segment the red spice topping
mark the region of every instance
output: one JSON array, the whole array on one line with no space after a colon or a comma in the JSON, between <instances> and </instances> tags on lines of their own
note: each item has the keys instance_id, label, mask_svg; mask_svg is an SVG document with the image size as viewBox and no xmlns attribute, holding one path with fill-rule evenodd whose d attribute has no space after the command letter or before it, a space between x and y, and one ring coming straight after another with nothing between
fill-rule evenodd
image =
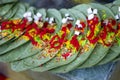
<instances>
[{"instance_id":1,"label":"red spice topping","mask_svg":"<svg viewBox=\"0 0 120 80\"><path fill-rule=\"evenodd\" d=\"M70 30L72 27L72 23L68 23L70 24L67 24L67 28Z\"/></svg>"},{"instance_id":2,"label":"red spice topping","mask_svg":"<svg viewBox=\"0 0 120 80\"><path fill-rule=\"evenodd\" d=\"M95 35L95 28L96 26L99 22L99 20L97 16L93 16L95 17L91 20L87 20L88 26L90 30L90 33L87 37L90 42L90 43L94 44L98 41L98 37L96 36Z\"/></svg>"},{"instance_id":3,"label":"red spice topping","mask_svg":"<svg viewBox=\"0 0 120 80\"><path fill-rule=\"evenodd\" d=\"M62 54L62 58L63 56L65 60L66 59L70 56L70 52L69 52Z\"/></svg>"},{"instance_id":4,"label":"red spice topping","mask_svg":"<svg viewBox=\"0 0 120 80\"><path fill-rule=\"evenodd\" d=\"M98 40L100 38L96 37L93 39L89 39L90 43L91 43L95 44Z\"/></svg>"},{"instance_id":5,"label":"red spice topping","mask_svg":"<svg viewBox=\"0 0 120 80\"><path fill-rule=\"evenodd\" d=\"M11 26L12 22L13 21L5 21L1 23L1 30L10 29L12 28L12 24Z\"/></svg>"},{"instance_id":6,"label":"red spice topping","mask_svg":"<svg viewBox=\"0 0 120 80\"><path fill-rule=\"evenodd\" d=\"M63 44L64 40L65 41L63 37L61 38L57 35L55 35L55 37L54 35L50 41L50 44L51 48L60 49L62 44Z\"/></svg>"},{"instance_id":7,"label":"red spice topping","mask_svg":"<svg viewBox=\"0 0 120 80\"><path fill-rule=\"evenodd\" d=\"M65 32L67 31L67 27L62 27L62 31Z\"/></svg>"},{"instance_id":8,"label":"red spice topping","mask_svg":"<svg viewBox=\"0 0 120 80\"><path fill-rule=\"evenodd\" d=\"M75 50L79 50L80 46L78 40L77 39L77 35L74 35L71 40L70 43L77 49Z\"/></svg>"},{"instance_id":9,"label":"red spice topping","mask_svg":"<svg viewBox=\"0 0 120 80\"><path fill-rule=\"evenodd\" d=\"M46 28L47 27L49 23L48 22L44 22L43 27L44 28Z\"/></svg>"},{"instance_id":10,"label":"red spice topping","mask_svg":"<svg viewBox=\"0 0 120 80\"><path fill-rule=\"evenodd\" d=\"M37 37L35 36L40 34L37 34L41 32L40 31L36 23L31 23L33 24L29 24L27 27L26 31L24 35L28 37L29 37L29 38L33 45L37 45L37 43L34 39L34 37ZM30 30L31 30L33 29L33 31L31 33ZM34 35L34 36L33 37L33 35Z\"/></svg>"},{"instance_id":11,"label":"red spice topping","mask_svg":"<svg viewBox=\"0 0 120 80\"><path fill-rule=\"evenodd\" d=\"M54 41L51 45L51 48L58 49L60 49L61 45L62 44L58 41Z\"/></svg>"},{"instance_id":12,"label":"red spice topping","mask_svg":"<svg viewBox=\"0 0 120 80\"><path fill-rule=\"evenodd\" d=\"M110 20L109 18L108 23L104 23L104 21L102 21L103 30L101 30L101 32L99 36L99 37L102 41L104 45L109 46L112 44L110 43L105 41L106 38L109 32L110 33L111 32L116 33L116 29L115 31L114 26L116 25L116 21L111 19Z\"/></svg>"},{"instance_id":13,"label":"red spice topping","mask_svg":"<svg viewBox=\"0 0 120 80\"><path fill-rule=\"evenodd\" d=\"M82 26L83 29L84 27L85 29L86 25L84 22L80 22L80 23Z\"/></svg>"},{"instance_id":14,"label":"red spice topping","mask_svg":"<svg viewBox=\"0 0 120 80\"><path fill-rule=\"evenodd\" d=\"M60 38L58 35L53 36L51 40L50 39L50 44L51 48L60 49L62 44L66 41L65 38L67 34L66 31L67 33L67 27L69 30L72 26L72 24L70 23L68 24L66 25L68 26L63 26L61 30L64 32L61 36Z\"/></svg>"},{"instance_id":15,"label":"red spice topping","mask_svg":"<svg viewBox=\"0 0 120 80\"><path fill-rule=\"evenodd\" d=\"M118 23L118 29L120 29L120 23Z\"/></svg>"},{"instance_id":16,"label":"red spice topping","mask_svg":"<svg viewBox=\"0 0 120 80\"><path fill-rule=\"evenodd\" d=\"M116 20L113 20L112 18L112 25L116 25Z\"/></svg>"}]
</instances>

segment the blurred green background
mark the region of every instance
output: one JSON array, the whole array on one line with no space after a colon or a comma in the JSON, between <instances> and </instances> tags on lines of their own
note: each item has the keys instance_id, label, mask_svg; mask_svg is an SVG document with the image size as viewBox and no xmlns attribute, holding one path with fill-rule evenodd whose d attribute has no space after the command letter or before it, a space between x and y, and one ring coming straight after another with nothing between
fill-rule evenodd
<instances>
[{"instance_id":1,"label":"blurred green background","mask_svg":"<svg viewBox=\"0 0 120 80\"><path fill-rule=\"evenodd\" d=\"M25 1L38 8L58 8L56 9L65 8L69 8L74 6L75 5L83 3L97 2L100 3L108 3L113 1L115 0L22 0L20 1Z\"/></svg>"}]
</instances>

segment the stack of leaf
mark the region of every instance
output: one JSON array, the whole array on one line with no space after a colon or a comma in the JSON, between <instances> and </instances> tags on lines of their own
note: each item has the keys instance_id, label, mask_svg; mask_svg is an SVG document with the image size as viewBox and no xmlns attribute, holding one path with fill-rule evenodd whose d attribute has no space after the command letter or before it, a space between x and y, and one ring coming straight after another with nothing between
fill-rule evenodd
<instances>
[{"instance_id":1,"label":"stack of leaf","mask_svg":"<svg viewBox=\"0 0 120 80\"><path fill-rule=\"evenodd\" d=\"M74 7L70 9L62 9L58 10L54 9L37 9L33 7L30 7L28 4L20 2L16 0L1 0L0 3L0 17L1 15L0 22L1 26L0 27L0 61L5 62L7 62L11 64L11 68L16 71L22 71L30 69L34 71L42 72L45 71L49 71L57 73L65 73L78 68L84 68L93 67L93 66L105 64L109 62L116 61L120 60L120 8L119 6L120 2L118 1L114 1L116 2L104 5L103 5L95 3L85 4L81 4Z\"/></svg>"}]
</instances>

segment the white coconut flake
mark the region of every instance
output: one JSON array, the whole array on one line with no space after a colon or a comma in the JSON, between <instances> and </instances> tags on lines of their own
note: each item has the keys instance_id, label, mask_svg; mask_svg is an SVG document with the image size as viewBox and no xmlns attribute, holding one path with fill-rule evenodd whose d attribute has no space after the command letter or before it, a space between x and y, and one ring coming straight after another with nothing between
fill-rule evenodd
<instances>
[{"instance_id":1,"label":"white coconut flake","mask_svg":"<svg viewBox=\"0 0 120 80\"><path fill-rule=\"evenodd\" d=\"M54 21L54 18L52 17L51 16L50 21Z\"/></svg>"},{"instance_id":2,"label":"white coconut flake","mask_svg":"<svg viewBox=\"0 0 120 80\"><path fill-rule=\"evenodd\" d=\"M75 34L78 35L81 33L79 31L75 31Z\"/></svg>"},{"instance_id":3,"label":"white coconut flake","mask_svg":"<svg viewBox=\"0 0 120 80\"><path fill-rule=\"evenodd\" d=\"M35 15L32 17L36 20L39 20L39 17Z\"/></svg>"},{"instance_id":4,"label":"white coconut flake","mask_svg":"<svg viewBox=\"0 0 120 80\"><path fill-rule=\"evenodd\" d=\"M104 23L107 25L109 21L108 19L104 20L103 24Z\"/></svg>"},{"instance_id":5,"label":"white coconut flake","mask_svg":"<svg viewBox=\"0 0 120 80\"><path fill-rule=\"evenodd\" d=\"M65 18L63 18L62 21L63 25L65 23L67 23L67 19Z\"/></svg>"},{"instance_id":6,"label":"white coconut flake","mask_svg":"<svg viewBox=\"0 0 120 80\"><path fill-rule=\"evenodd\" d=\"M52 16L49 20L49 24L52 24L54 20L54 18Z\"/></svg>"},{"instance_id":7,"label":"white coconut flake","mask_svg":"<svg viewBox=\"0 0 120 80\"><path fill-rule=\"evenodd\" d=\"M23 17L27 17L27 13L25 13L24 12Z\"/></svg>"},{"instance_id":8,"label":"white coconut flake","mask_svg":"<svg viewBox=\"0 0 120 80\"><path fill-rule=\"evenodd\" d=\"M80 24L80 20L77 20L75 24L78 25Z\"/></svg>"},{"instance_id":9,"label":"white coconut flake","mask_svg":"<svg viewBox=\"0 0 120 80\"><path fill-rule=\"evenodd\" d=\"M82 25L80 24L78 24L78 28L82 28Z\"/></svg>"},{"instance_id":10,"label":"white coconut flake","mask_svg":"<svg viewBox=\"0 0 120 80\"><path fill-rule=\"evenodd\" d=\"M49 21L49 20L48 16L46 19L45 17L45 21Z\"/></svg>"},{"instance_id":11,"label":"white coconut flake","mask_svg":"<svg viewBox=\"0 0 120 80\"><path fill-rule=\"evenodd\" d=\"M36 15L40 18L41 16L42 18L42 14L38 12Z\"/></svg>"},{"instance_id":12,"label":"white coconut flake","mask_svg":"<svg viewBox=\"0 0 120 80\"><path fill-rule=\"evenodd\" d=\"M65 16L66 17L70 16L69 13L66 13Z\"/></svg>"},{"instance_id":13,"label":"white coconut flake","mask_svg":"<svg viewBox=\"0 0 120 80\"><path fill-rule=\"evenodd\" d=\"M32 16L32 13L31 12L27 12L27 16L30 17Z\"/></svg>"},{"instance_id":14,"label":"white coconut flake","mask_svg":"<svg viewBox=\"0 0 120 80\"><path fill-rule=\"evenodd\" d=\"M69 19L70 20L74 20L71 16Z\"/></svg>"},{"instance_id":15,"label":"white coconut flake","mask_svg":"<svg viewBox=\"0 0 120 80\"><path fill-rule=\"evenodd\" d=\"M97 8L96 10L95 8L93 11L93 14L97 14L98 12Z\"/></svg>"},{"instance_id":16,"label":"white coconut flake","mask_svg":"<svg viewBox=\"0 0 120 80\"><path fill-rule=\"evenodd\" d=\"M23 14L23 17L27 17L25 18L30 17L32 16L32 13L31 12L27 12Z\"/></svg>"},{"instance_id":17,"label":"white coconut flake","mask_svg":"<svg viewBox=\"0 0 120 80\"><path fill-rule=\"evenodd\" d=\"M34 16L34 22L38 22L39 21L39 17L35 15Z\"/></svg>"},{"instance_id":18,"label":"white coconut flake","mask_svg":"<svg viewBox=\"0 0 120 80\"><path fill-rule=\"evenodd\" d=\"M88 8L87 10L88 14L92 14L93 13L92 8Z\"/></svg>"},{"instance_id":19,"label":"white coconut flake","mask_svg":"<svg viewBox=\"0 0 120 80\"><path fill-rule=\"evenodd\" d=\"M118 11L120 12L120 7L118 7Z\"/></svg>"},{"instance_id":20,"label":"white coconut flake","mask_svg":"<svg viewBox=\"0 0 120 80\"><path fill-rule=\"evenodd\" d=\"M67 19L72 21L75 20L71 17L67 17Z\"/></svg>"},{"instance_id":21,"label":"white coconut flake","mask_svg":"<svg viewBox=\"0 0 120 80\"><path fill-rule=\"evenodd\" d=\"M30 22L34 19L32 17L27 17L28 21Z\"/></svg>"},{"instance_id":22,"label":"white coconut flake","mask_svg":"<svg viewBox=\"0 0 120 80\"><path fill-rule=\"evenodd\" d=\"M94 18L94 14L89 14L88 16L88 20L90 20Z\"/></svg>"},{"instance_id":23,"label":"white coconut flake","mask_svg":"<svg viewBox=\"0 0 120 80\"><path fill-rule=\"evenodd\" d=\"M115 19L119 19L119 15L117 15L116 14Z\"/></svg>"}]
</instances>

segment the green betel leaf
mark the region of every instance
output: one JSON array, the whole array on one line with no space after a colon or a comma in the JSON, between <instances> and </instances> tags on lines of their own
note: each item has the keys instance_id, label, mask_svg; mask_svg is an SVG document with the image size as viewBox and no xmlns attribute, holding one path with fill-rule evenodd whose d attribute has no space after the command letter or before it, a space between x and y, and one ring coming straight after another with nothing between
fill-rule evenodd
<instances>
[{"instance_id":1,"label":"green betel leaf","mask_svg":"<svg viewBox=\"0 0 120 80\"><path fill-rule=\"evenodd\" d=\"M21 36L22 34L17 37L14 37L14 34L11 34L6 37L0 40L1 43L0 43L2 45L2 44L6 44L6 42L8 42L10 39L14 38L14 41L11 42L9 42L8 46L5 45L5 48L4 45L0 47L4 47L5 49L0 52L0 54L5 54L7 52L13 49L16 48L20 46L28 41L23 40L22 39L20 40L18 39L19 38L19 36ZM17 4L14 7L12 12L12 16L14 15L18 8L18 5ZM24 13L19 13L20 16L20 14L23 15ZM10 37L10 38L6 39L7 37ZM16 45L17 42L17 45ZM19 3L18 3L19 4ZM25 12L25 11L24 12ZM17 39L18 39L18 40ZM16 40L16 41L15 41Z\"/></svg>"},{"instance_id":2,"label":"green betel leaf","mask_svg":"<svg viewBox=\"0 0 120 80\"><path fill-rule=\"evenodd\" d=\"M115 59L119 54L120 56L120 46L118 44L114 44L108 52L105 58L101 61L100 62L98 65L106 64L106 63L110 62Z\"/></svg>"},{"instance_id":3,"label":"green betel leaf","mask_svg":"<svg viewBox=\"0 0 120 80\"><path fill-rule=\"evenodd\" d=\"M109 8L110 10L113 5L114 7L114 4L113 3L109 3L104 5Z\"/></svg>"},{"instance_id":4,"label":"green betel leaf","mask_svg":"<svg viewBox=\"0 0 120 80\"><path fill-rule=\"evenodd\" d=\"M115 5L119 5L118 6L120 5L120 0L116 0L112 3Z\"/></svg>"},{"instance_id":5,"label":"green betel leaf","mask_svg":"<svg viewBox=\"0 0 120 80\"><path fill-rule=\"evenodd\" d=\"M0 61L4 62L8 62L11 64L11 68L16 71L22 71L30 69L34 71L42 72L45 71L49 71L57 73L64 73L68 72L77 68L86 68L91 67L97 65L101 65L112 61L116 61L120 60L120 40L119 36L112 36L116 33L115 32L111 30L111 32L107 31L107 28L106 28L106 32L104 37L106 36L108 37L103 40L106 40L102 42L102 32L105 28L105 27L111 27L106 25L109 23L109 19L112 24L113 24L116 17L115 15L119 14L119 12L118 8L120 4L120 0L117 0L112 3L111 3L104 5L99 4L95 3L85 4L78 5L70 9L62 9L58 11L57 9L47 9L47 10L43 8L41 9L36 9L35 7L31 7L26 3L16 2L19 0L0 0L0 13L1 21L2 23L2 19L9 20L15 19L18 20L22 20L24 19L23 14L25 17L24 13L25 13L28 12L28 17L31 22L28 23L28 25L34 23L38 24L38 28L31 27L34 29L29 29L31 26L26 28L31 30L30 37L26 36L27 34L24 35L25 31L28 31L24 28L25 30L18 36L10 30L2 30L8 32L8 35L6 36L0 34ZM78 28L82 26L77 26L77 20L84 22L85 22L86 26L82 33L82 29ZM32 31L32 30L36 29L39 30L40 28L40 33L39 31L35 32L38 35L32 35L31 37ZM110 28L112 29L113 27L117 30L117 28L116 24ZM33 16L29 17L29 13L32 14L30 13L31 11ZM101 38L98 41L92 38L97 38ZM77 46L78 47L77 43L78 44L80 44L78 51L76 47ZM47 33L47 29L52 29L52 30ZM94 17L90 20L89 18L90 16ZM42 14L42 19L39 16ZM85 24L79 23L83 26ZM51 33L53 29L53 32L55 29L55 32ZM115 43L116 40L119 43ZM111 46L108 46L110 42ZM91 10L89 13L88 9L88 7L90 11ZM38 11L40 14L37 15ZM95 8L97 10L94 12ZM68 19L65 21L66 17ZM53 22L50 22L50 18L51 20ZM120 20L115 20L119 22ZM44 25L49 25L47 26L42 26ZM93 30L94 26L96 28ZM47 34L44 34L44 30L45 32ZM79 31L77 32L75 34L75 31ZM103 24L105 25L107 26L103 26ZM43 30L43 34L41 33ZM52 45L52 41L53 39L53 43ZM59 46L57 45L62 44ZM80 34L77 33L80 32ZM39 21L37 20L40 19ZM96 41L95 43L93 42ZM36 45L33 44L35 43Z\"/></svg>"},{"instance_id":6,"label":"green betel leaf","mask_svg":"<svg viewBox=\"0 0 120 80\"><path fill-rule=\"evenodd\" d=\"M36 48L29 42L26 43L22 45L23 46L18 47L15 49L10 51L5 54L0 56L0 61L5 62L11 62L23 59L24 58L37 54L37 53L41 50Z\"/></svg>"},{"instance_id":7,"label":"green betel leaf","mask_svg":"<svg viewBox=\"0 0 120 80\"><path fill-rule=\"evenodd\" d=\"M91 67L97 64L98 63L107 55L109 48L105 47L101 44L97 44L97 45L93 51L91 55L86 61L85 63L78 67L81 68L86 68Z\"/></svg>"},{"instance_id":8,"label":"green betel leaf","mask_svg":"<svg viewBox=\"0 0 120 80\"><path fill-rule=\"evenodd\" d=\"M13 18L14 19L16 19L23 18L23 14L27 11L26 6L22 3L20 3L16 6L18 6L18 8L16 13Z\"/></svg>"},{"instance_id":9,"label":"green betel leaf","mask_svg":"<svg viewBox=\"0 0 120 80\"><path fill-rule=\"evenodd\" d=\"M78 5L72 8L78 10L83 13L83 14L87 16L88 15L87 10L89 8L91 8L96 9L96 8L88 4L82 4ZM101 20L100 16L101 15L97 14L98 18Z\"/></svg>"},{"instance_id":10,"label":"green betel leaf","mask_svg":"<svg viewBox=\"0 0 120 80\"><path fill-rule=\"evenodd\" d=\"M73 34L74 29L73 31L73 29L75 26L76 19L73 14L68 11L68 10L63 8L63 9L60 10L60 14L61 13L64 19L65 15L65 14L69 14L71 18L72 17L73 18L72 25L73 26L71 30L69 35L66 37L71 38Z\"/></svg>"},{"instance_id":11,"label":"green betel leaf","mask_svg":"<svg viewBox=\"0 0 120 80\"><path fill-rule=\"evenodd\" d=\"M78 66L76 65L80 65L79 64L84 62L87 57L88 59L88 56L91 55L87 53L83 55L84 54L79 53L81 52L77 52L74 54L78 53L78 54L77 58L73 60L73 61L68 64L61 66L52 70L50 70L50 71L58 73L62 73L67 72L70 70L71 70L76 67ZM74 15L74 17L78 20L82 20L80 21L84 20L82 21L86 23L86 18L82 13L77 10L71 9L68 10ZM39 70L36 68L37 69L32 69L36 71L38 70L39 72L41 68ZM79 38L81 36L82 38L83 35L79 35ZM83 60L82 58L82 54L84 57L84 58ZM78 60L82 59L81 61ZM90 50L92 50L91 48ZM90 53L90 52L89 51L89 53ZM86 54L86 57L85 56ZM43 69L43 68L42 67L42 69Z\"/></svg>"},{"instance_id":12,"label":"green betel leaf","mask_svg":"<svg viewBox=\"0 0 120 80\"><path fill-rule=\"evenodd\" d=\"M29 42L23 39L19 38L22 34L15 38L14 41L11 42L9 42L10 43L4 46L5 45L1 46L2 51L0 52L0 54L5 54L6 52L8 52L26 43L27 42ZM17 18L22 18L20 16L23 16L23 14L26 12L25 6L23 8L19 7L20 5L22 6L21 3L18 3L18 5L14 6L12 13L14 11L15 14L16 11L14 10L14 8L17 9L16 6L19 7L20 10L18 10L18 12L17 12L18 14L15 15L14 18L18 17ZM14 37L14 34L9 35L9 36L5 37L5 39L4 38L0 41L2 45L3 43L5 43L10 40L11 38L7 40L6 38L12 35L12 37ZM20 12L21 9L24 11ZM2 49L3 46L4 50ZM21 15L19 16L19 15ZM31 10L31 9L30 10ZM19 12L19 13L18 13Z\"/></svg>"},{"instance_id":13,"label":"green betel leaf","mask_svg":"<svg viewBox=\"0 0 120 80\"><path fill-rule=\"evenodd\" d=\"M85 15L79 11L78 11L74 9L69 9L69 10L74 16L78 21L79 19L84 21L85 23L86 24L87 24L87 20ZM83 30L85 30L85 34L87 34L87 27ZM74 25L75 27L75 23L73 23Z\"/></svg>"},{"instance_id":14,"label":"green betel leaf","mask_svg":"<svg viewBox=\"0 0 120 80\"><path fill-rule=\"evenodd\" d=\"M17 2L19 0L0 0L0 5L3 4L12 3L13 2Z\"/></svg>"},{"instance_id":15,"label":"green betel leaf","mask_svg":"<svg viewBox=\"0 0 120 80\"><path fill-rule=\"evenodd\" d=\"M22 4L26 7L26 10L31 6L27 3L23 3L25 2L21 3Z\"/></svg>"},{"instance_id":16,"label":"green betel leaf","mask_svg":"<svg viewBox=\"0 0 120 80\"><path fill-rule=\"evenodd\" d=\"M83 13L87 16L88 16L88 14L87 10L90 8L97 9L92 6L87 4L82 4L74 7L72 8L78 10ZM82 53L81 57L82 55L85 56L83 55L88 54L85 59L84 61L85 61L90 58L88 58L92 53L92 52L94 49L96 45L96 43L93 47L92 44L90 47L89 45L89 50L83 53ZM101 19L99 15L98 13L97 16L99 18L99 22ZM77 65L76 66L76 67L81 65L83 62ZM69 67L66 71L66 72L70 71ZM75 68L71 68L71 70L73 69ZM96 32L99 33L99 32L100 31ZM100 25L99 26L100 28ZM99 30L100 30L100 29L99 28ZM83 46L83 48L84 48L84 47ZM79 61L79 58L78 59Z\"/></svg>"},{"instance_id":17,"label":"green betel leaf","mask_svg":"<svg viewBox=\"0 0 120 80\"><path fill-rule=\"evenodd\" d=\"M97 44L96 48L93 50L92 54L89 58L83 65L79 66L79 68L86 68L86 67L91 67L97 64L106 56L111 46L108 47L105 47L104 45L101 44ZM101 4L91 3L91 5L98 9L98 12L99 12L100 16L102 18L102 20L112 18L114 19L114 14L112 13L111 10L106 7L104 5L100 5ZM114 38L113 38L113 41L114 41ZM103 12L104 12L104 13ZM105 15L105 16L104 15ZM103 16L104 16L104 17Z\"/></svg>"},{"instance_id":18,"label":"green betel leaf","mask_svg":"<svg viewBox=\"0 0 120 80\"><path fill-rule=\"evenodd\" d=\"M9 35L5 37L0 40L0 46L7 43L8 41L14 39L14 35L12 34Z\"/></svg>"},{"instance_id":19,"label":"green betel leaf","mask_svg":"<svg viewBox=\"0 0 120 80\"><path fill-rule=\"evenodd\" d=\"M32 14L32 18L35 13L36 9L35 7L34 7L29 7L27 11L27 12L31 12Z\"/></svg>"},{"instance_id":20,"label":"green betel leaf","mask_svg":"<svg viewBox=\"0 0 120 80\"><path fill-rule=\"evenodd\" d=\"M42 14L43 21L45 21L46 16L47 14L46 15L46 10L42 8L43 9L39 9L36 11Z\"/></svg>"},{"instance_id":21,"label":"green betel leaf","mask_svg":"<svg viewBox=\"0 0 120 80\"><path fill-rule=\"evenodd\" d=\"M61 21L62 19L61 15L59 11L55 9L48 9L47 12L47 16L55 18L55 21L57 25L56 28L55 32L56 30L56 34L60 29L62 25Z\"/></svg>"},{"instance_id":22,"label":"green betel leaf","mask_svg":"<svg viewBox=\"0 0 120 80\"><path fill-rule=\"evenodd\" d=\"M113 62L120 61L120 55L116 57L113 61Z\"/></svg>"},{"instance_id":23,"label":"green betel leaf","mask_svg":"<svg viewBox=\"0 0 120 80\"><path fill-rule=\"evenodd\" d=\"M110 9L103 5L95 3L90 3L91 7L92 5L93 7L98 9L98 12L101 18L101 20L104 19L110 18L114 18L114 14L113 13Z\"/></svg>"},{"instance_id":24,"label":"green betel leaf","mask_svg":"<svg viewBox=\"0 0 120 80\"><path fill-rule=\"evenodd\" d=\"M12 8L14 4L5 4L7 5L2 5L4 6L0 7L0 15L1 17L5 15L7 12L8 14L8 11Z\"/></svg>"},{"instance_id":25,"label":"green betel leaf","mask_svg":"<svg viewBox=\"0 0 120 80\"><path fill-rule=\"evenodd\" d=\"M39 67L32 70L41 72L45 71L58 67L69 63L73 61L77 56L79 51L73 52L71 52L71 56L69 56L66 60L63 58L62 57L63 54L68 52L64 52L67 51L69 52L67 48L65 47L67 46L63 46L63 47L57 55L57 57L56 55L53 59ZM74 16L77 14L73 14L74 10L72 11L73 10L61 9L60 11L63 16L64 19L65 14L69 14L73 19L74 17L73 26L71 33L73 36L73 32L75 27L75 22L78 16ZM84 19L86 18L81 17ZM69 37L68 39L70 39ZM71 37L72 37L72 36L71 35ZM58 57L58 55L59 55L59 56ZM58 59L59 59L59 60L58 61Z\"/></svg>"},{"instance_id":26,"label":"green betel leaf","mask_svg":"<svg viewBox=\"0 0 120 80\"><path fill-rule=\"evenodd\" d=\"M76 58L77 54L77 53L73 55L66 60L62 59L59 61L57 61L57 57L54 58L50 61L44 64L40 67L38 67L34 69L31 70L41 72L45 71L55 68L59 66L61 66L67 64L71 62Z\"/></svg>"},{"instance_id":27,"label":"green betel leaf","mask_svg":"<svg viewBox=\"0 0 120 80\"><path fill-rule=\"evenodd\" d=\"M46 56L47 54L48 53L44 50L37 52L37 54L27 58L14 62L11 63L12 69L16 71L21 71L30 69L36 67L45 63L53 58L58 52L56 50L56 52L51 54L51 55ZM28 54L29 54L29 53L28 52ZM23 56L24 56L24 55L23 54ZM16 66L16 64L17 64L17 65Z\"/></svg>"},{"instance_id":28,"label":"green betel leaf","mask_svg":"<svg viewBox=\"0 0 120 80\"><path fill-rule=\"evenodd\" d=\"M11 10L10 8L10 12L7 13L4 17L4 19L11 19L16 13L19 7L18 4L20 3L16 3L12 8ZM11 15L10 13L11 11Z\"/></svg>"},{"instance_id":29,"label":"green betel leaf","mask_svg":"<svg viewBox=\"0 0 120 80\"><path fill-rule=\"evenodd\" d=\"M6 5L7 10L4 11L6 11L4 15L2 12L1 16L2 15L4 16L2 16L5 20L5 18L9 19L13 17L12 16L16 13L13 12L13 10L11 10L14 6L14 4L9 4L5 5L5 6L0 8L0 11L2 11L2 8L3 10ZM2 43L7 42L7 40L8 40L14 37L14 35L12 34L8 34L7 36L0 37L0 42L2 42L4 42ZM6 41L1 41L3 40L3 38L7 37L6 38L10 37L11 38L4 40ZM14 11L17 10L16 8ZM4 32L3 30L2 32ZM9 31L7 32L9 33ZM1 43L0 44L1 46Z\"/></svg>"},{"instance_id":30,"label":"green betel leaf","mask_svg":"<svg viewBox=\"0 0 120 80\"><path fill-rule=\"evenodd\" d=\"M19 71L30 69L34 67L36 67L40 65L45 63L53 58L59 51L60 50L54 51L53 51L49 54L47 50L47 47L46 50L39 51L37 54L30 57L26 58L22 60L21 60L11 63L12 67L15 67L16 66L16 68L14 68L14 70ZM56 19L56 23L59 23L60 24L61 19L62 21L60 13L58 13L58 11L53 9L49 9L51 10L48 10L47 15L47 17L54 17ZM19 65L19 66L14 64L18 63ZM55 13L56 13L56 15L52 14ZM57 26L62 27L60 25ZM40 48L40 49L44 49L42 48L44 47ZM51 12L52 11L54 12Z\"/></svg>"},{"instance_id":31,"label":"green betel leaf","mask_svg":"<svg viewBox=\"0 0 120 80\"><path fill-rule=\"evenodd\" d=\"M119 6L114 6L112 7L111 8L111 9L114 14L115 15L119 14Z\"/></svg>"},{"instance_id":32,"label":"green betel leaf","mask_svg":"<svg viewBox=\"0 0 120 80\"><path fill-rule=\"evenodd\" d=\"M88 47L90 48L89 51L86 52L81 54L80 52L79 54L75 60L70 63L56 68L51 70L50 71L54 73L65 73L75 69L76 68L80 65L84 63L89 57L94 49L94 47ZM36 72L37 70L38 69L35 70ZM39 71L40 70L38 70L38 71Z\"/></svg>"},{"instance_id":33,"label":"green betel leaf","mask_svg":"<svg viewBox=\"0 0 120 80\"><path fill-rule=\"evenodd\" d=\"M98 65L101 65L109 62L115 59L120 53L120 45L118 43L114 43L111 48L108 52L108 54L106 56ZM118 10L118 6L114 6L110 8L116 16L118 13L119 15ZM117 40L117 39L116 38L116 40ZM119 40L119 39L118 38L118 40Z\"/></svg>"},{"instance_id":34,"label":"green betel leaf","mask_svg":"<svg viewBox=\"0 0 120 80\"><path fill-rule=\"evenodd\" d=\"M72 8L78 10L84 14L87 15L87 9L90 8L91 8L91 6L87 4L82 4L78 5Z\"/></svg>"},{"instance_id":35,"label":"green betel leaf","mask_svg":"<svg viewBox=\"0 0 120 80\"><path fill-rule=\"evenodd\" d=\"M2 47L6 49L4 51L3 49L0 53L1 54L3 54L10 53L8 52L19 47L20 46L21 46L29 41L21 39L17 39L15 40L12 42L11 42L8 44L7 45L5 48L4 46ZM5 43L5 45L6 45L6 44Z\"/></svg>"},{"instance_id":36,"label":"green betel leaf","mask_svg":"<svg viewBox=\"0 0 120 80\"><path fill-rule=\"evenodd\" d=\"M1 42L0 49L0 55L4 53L1 53L6 50L7 47L8 49L9 43L10 45L12 41L13 42L15 38L10 38L12 39L6 40L2 39L0 42ZM5 43L5 41L6 41L6 42Z\"/></svg>"},{"instance_id":37,"label":"green betel leaf","mask_svg":"<svg viewBox=\"0 0 120 80\"><path fill-rule=\"evenodd\" d=\"M44 54L46 54L47 55L48 53L44 50L36 55L31 57L31 58L28 58L28 59L24 60L24 64L26 64L26 65L22 65L23 63L20 63L20 65L24 66L24 69L28 69L36 66L36 67L50 60L51 59L58 53L59 50L55 51L55 52L50 53L52 56L50 57L50 55L46 56L46 58L44 58L41 60L41 57L43 57ZM76 57L76 55L72 56L74 60L74 57ZM29 60L31 60L31 62L28 62ZM48 15L48 17L51 17L51 15L50 16ZM37 58L38 56L40 59ZM54 60L51 60L51 61L54 61ZM23 67L22 68L23 69ZM53 17L53 16L52 16ZM62 19L61 20L62 20ZM36 58L35 57L36 57ZM69 60L68 60L69 61ZM34 63L33 63L34 62ZM62 63L62 62L61 62ZM64 63L65 64L65 63ZM27 65L27 66L26 65ZM26 66L26 67L25 67ZM17 70L17 69L16 69ZM20 70L20 69L19 70Z\"/></svg>"},{"instance_id":38,"label":"green betel leaf","mask_svg":"<svg viewBox=\"0 0 120 80\"><path fill-rule=\"evenodd\" d=\"M15 35L11 36L14 38L11 38L7 40L6 38L10 36L8 36L4 38L0 41L1 42L0 49L0 56L1 54L5 54L5 53L10 51L26 43L27 41L26 40L18 39L18 37L13 37Z\"/></svg>"},{"instance_id":39,"label":"green betel leaf","mask_svg":"<svg viewBox=\"0 0 120 80\"><path fill-rule=\"evenodd\" d=\"M13 13L12 9L10 10L9 11L6 15L5 14L3 18L6 19L10 19L12 16L12 11Z\"/></svg>"},{"instance_id":40,"label":"green betel leaf","mask_svg":"<svg viewBox=\"0 0 120 80\"><path fill-rule=\"evenodd\" d=\"M9 56L7 56L7 58L0 61L6 61L6 62L9 62L9 61L14 61L18 59L21 59L25 57L27 57L33 55L33 54L29 54L27 55L27 52L26 52L26 56L22 56L22 53L21 52L19 52L19 55L21 55L21 56L15 56L16 58L11 59L11 55L13 54L13 55L18 52L16 49L16 47L17 49L20 49L17 47L21 46L29 41L25 40L23 38L21 38L22 37L22 34L15 38L14 41L12 41L11 43L8 44L8 46L5 46L5 49L1 51L1 53L0 54L6 54L2 56L4 58L6 55L9 55ZM27 48L26 47L23 50L20 50L23 51L23 54L25 50L24 50L26 48L28 50L28 54L29 52L34 46L30 46L31 45L31 43L29 44L29 47ZM31 7L27 11L31 11L34 14L34 10L35 10L33 7ZM24 12L26 12L26 10L25 7L23 8ZM13 52L15 52L15 53L9 53L10 50L11 52L13 51ZM22 12L22 13L19 13L20 16L20 14L23 15L24 13ZM34 51L36 53L36 51L38 51L38 50ZM4 47L4 46L1 46L1 47ZM21 4L18 4L21 5ZM18 57L20 57L18 58ZM16 51L16 52L15 52ZM21 54L20 54L21 53ZM2 59L2 58L1 59Z\"/></svg>"}]
</instances>

